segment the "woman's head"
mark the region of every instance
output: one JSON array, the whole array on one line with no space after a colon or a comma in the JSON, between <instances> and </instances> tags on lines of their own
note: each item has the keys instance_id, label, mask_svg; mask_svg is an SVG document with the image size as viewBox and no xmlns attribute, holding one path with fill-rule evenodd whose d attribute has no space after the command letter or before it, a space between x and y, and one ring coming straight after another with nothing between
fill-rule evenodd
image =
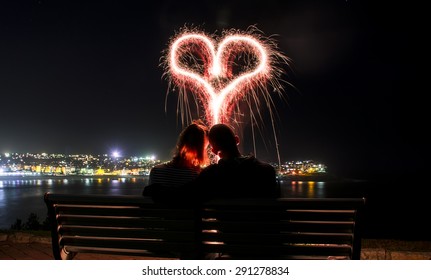
<instances>
[{"instance_id":1,"label":"woman's head","mask_svg":"<svg viewBox=\"0 0 431 280\"><path fill-rule=\"evenodd\" d=\"M189 125L180 133L177 143L176 148L176 154L173 159L179 164L191 167L192 166L197 167L207 165L209 161L207 152L208 140L207 136L208 132L208 128L200 121L194 121Z\"/></svg>"}]
</instances>

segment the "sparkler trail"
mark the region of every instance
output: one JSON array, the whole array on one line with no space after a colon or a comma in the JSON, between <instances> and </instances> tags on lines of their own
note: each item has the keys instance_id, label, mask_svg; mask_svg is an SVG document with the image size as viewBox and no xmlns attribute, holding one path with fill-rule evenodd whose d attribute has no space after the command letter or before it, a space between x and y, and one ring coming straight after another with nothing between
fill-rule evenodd
<instances>
[{"instance_id":1,"label":"sparkler trail","mask_svg":"<svg viewBox=\"0 0 431 280\"><path fill-rule=\"evenodd\" d=\"M198 30L193 30L185 28L171 40L169 48L163 57L162 64L169 81L169 87L178 90L179 97L177 111L181 116L182 122L190 122L192 114L189 96L191 95L195 103L197 116L203 111L205 122L210 126L218 123L237 124L242 123L243 110L241 110L241 103L245 103L249 110L252 126L263 120L260 108L262 102L266 105L270 114L274 132L273 112L274 104L272 97L274 93L281 97L284 91L281 77L284 72L282 65L289 64L289 59L278 50L274 40L265 37L254 27L250 27L247 31L229 30L224 32L220 38L208 35Z\"/></svg>"}]
</instances>

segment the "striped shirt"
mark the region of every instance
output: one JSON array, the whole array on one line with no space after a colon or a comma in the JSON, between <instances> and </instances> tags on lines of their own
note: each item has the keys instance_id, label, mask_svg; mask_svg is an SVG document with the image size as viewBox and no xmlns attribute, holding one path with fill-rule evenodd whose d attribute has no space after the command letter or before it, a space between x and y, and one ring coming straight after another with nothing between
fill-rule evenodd
<instances>
[{"instance_id":1,"label":"striped shirt","mask_svg":"<svg viewBox=\"0 0 431 280\"><path fill-rule=\"evenodd\" d=\"M199 172L194 169L182 167L176 167L170 162L167 163L164 163L156 166L151 169L149 177L149 185L156 183L169 187L179 187L193 180L198 176Z\"/></svg>"}]
</instances>

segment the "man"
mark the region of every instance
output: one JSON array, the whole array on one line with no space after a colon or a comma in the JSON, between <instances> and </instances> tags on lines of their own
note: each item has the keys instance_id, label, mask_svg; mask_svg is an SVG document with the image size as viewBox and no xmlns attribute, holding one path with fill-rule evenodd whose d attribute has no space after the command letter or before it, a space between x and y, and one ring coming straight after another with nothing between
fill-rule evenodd
<instances>
[{"instance_id":1,"label":"man","mask_svg":"<svg viewBox=\"0 0 431 280\"><path fill-rule=\"evenodd\" d=\"M224 124L216 124L210 128L208 135L208 139L212 149L212 152L220 158L217 163L204 168L195 180L195 191L200 197L199 201L206 201L219 198L272 198L279 197L279 189L277 181L275 169L267 163L260 161L253 156L245 156L241 154L238 148L239 138L230 127ZM229 241L228 237L231 232L229 226L226 226L218 237L223 241L224 246L220 248L220 252L205 254L203 258L208 259L230 258L235 259L248 259L252 255L237 250L243 243L235 241ZM253 233L244 227L244 240L249 244L261 242ZM216 219L220 222L229 224L229 214L225 216L210 217ZM271 216L264 220L266 221L280 218ZM278 232L278 229L273 228L274 232ZM239 231L234 231L235 235ZM262 226L266 225L257 225L257 227ZM244 215L248 216L246 212Z\"/></svg>"},{"instance_id":2,"label":"man","mask_svg":"<svg viewBox=\"0 0 431 280\"><path fill-rule=\"evenodd\" d=\"M227 124L216 124L210 128L208 137L213 153L220 158L217 164L213 164L203 169L196 179L195 183L198 191L204 200L215 198L238 198L261 197L279 197L279 189L275 170L270 164L262 162L253 156L245 156L241 154L238 148L239 138Z\"/></svg>"}]
</instances>

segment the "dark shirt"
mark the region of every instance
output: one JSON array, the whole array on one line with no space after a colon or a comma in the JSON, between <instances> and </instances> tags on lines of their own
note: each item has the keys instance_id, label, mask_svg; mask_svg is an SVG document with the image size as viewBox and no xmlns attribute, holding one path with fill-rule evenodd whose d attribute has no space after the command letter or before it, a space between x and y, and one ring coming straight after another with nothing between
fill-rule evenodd
<instances>
[{"instance_id":1,"label":"dark shirt","mask_svg":"<svg viewBox=\"0 0 431 280\"><path fill-rule=\"evenodd\" d=\"M193 180L198 176L199 170L195 168L191 168L183 167L178 166L171 161L170 162L164 163L156 166L151 169L149 177L149 185L154 184L158 184L163 185L167 187L180 187Z\"/></svg>"},{"instance_id":2,"label":"dark shirt","mask_svg":"<svg viewBox=\"0 0 431 280\"><path fill-rule=\"evenodd\" d=\"M198 175L199 171L195 168L180 167L171 161L156 166L151 169L149 177L149 184L144 189L142 195L152 197L153 200L157 202L161 202L173 204L183 204L187 200L192 201L196 199L192 197L186 197L187 193L183 190L183 186L193 181Z\"/></svg>"},{"instance_id":3,"label":"dark shirt","mask_svg":"<svg viewBox=\"0 0 431 280\"><path fill-rule=\"evenodd\" d=\"M194 182L196 192L198 192L202 199L206 200L214 198L243 198L266 197L279 197L279 189L276 177L275 169L269 164L260 161L253 156L243 156L227 160L221 158L218 163L209 166L203 169Z\"/></svg>"}]
</instances>

